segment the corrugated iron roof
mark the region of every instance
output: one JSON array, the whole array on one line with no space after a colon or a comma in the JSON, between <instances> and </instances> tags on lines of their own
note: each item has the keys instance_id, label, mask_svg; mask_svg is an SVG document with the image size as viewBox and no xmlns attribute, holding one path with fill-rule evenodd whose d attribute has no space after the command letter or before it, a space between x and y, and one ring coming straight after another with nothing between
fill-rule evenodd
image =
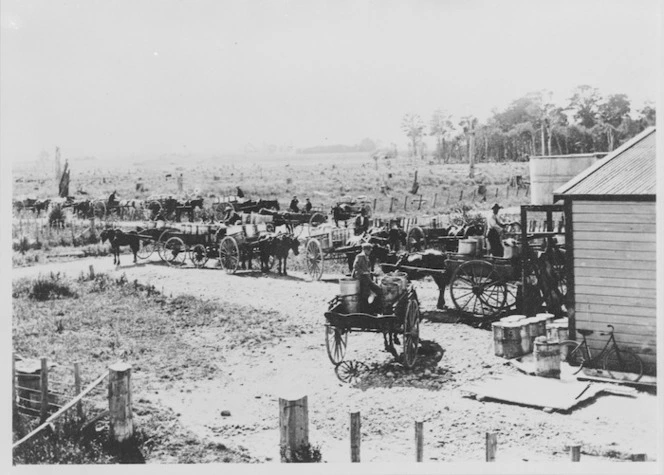
<instances>
[{"instance_id":1,"label":"corrugated iron roof","mask_svg":"<svg viewBox=\"0 0 664 475\"><path fill-rule=\"evenodd\" d=\"M656 128L652 127L646 130L626 143L555 191L554 195L572 196L577 195L656 195Z\"/></svg>"}]
</instances>

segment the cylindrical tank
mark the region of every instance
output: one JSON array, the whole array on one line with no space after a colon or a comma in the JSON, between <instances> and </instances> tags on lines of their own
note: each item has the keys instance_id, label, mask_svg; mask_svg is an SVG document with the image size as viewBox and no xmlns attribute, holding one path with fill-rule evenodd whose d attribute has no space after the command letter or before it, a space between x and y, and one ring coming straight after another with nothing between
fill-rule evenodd
<instances>
[{"instance_id":1,"label":"cylindrical tank","mask_svg":"<svg viewBox=\"0 0 664 475\"><path fill-rule=\"evenodd\" d=\"M529 162L530 167L531 197L531 204L536 205L553 204L553 192L592 165L600 158L606 155L601 153L595 153L591 154L578 154L530 157Z\"/></svg>"}]
</instances>

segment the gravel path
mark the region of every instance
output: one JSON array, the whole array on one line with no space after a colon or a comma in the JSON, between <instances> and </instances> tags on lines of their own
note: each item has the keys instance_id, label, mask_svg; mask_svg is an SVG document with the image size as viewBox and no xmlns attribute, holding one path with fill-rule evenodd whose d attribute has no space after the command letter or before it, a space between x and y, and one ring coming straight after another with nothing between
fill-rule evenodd
<instances>
[{"instance_id":1,"label":"gravel path","mask_svg":"<svg viewBox=\"0 0 664 475\"><path fill-rule=\"evenodd\" d=\"M337 377L325 351L323 313L338 287L337 282L307 282L304 275L294 272L289 277L265 276L250 272L230 276L217 269L170 268L154 261L147 264L131 265L129 256L122 255L124 266L113 267L111 257L86 259L13 270L13 279L60 271L75 277L93 264L97 272L125 273L128 279L152 284L167 295L189 294L204 299L241 305L277 326L284 316L300 330L288 338L233 348L215 348L219 329L191 332L191 341L211 347L210 358L220 369L211 380L164 382L162 387L135 388L136 396L169 406L180 415L182 423L197 434L232 447L244 447L253 456L265 461L279 461L278 397L309 396L310 442L319 445L327 462L349 462L349 412L359 410L362 417L362 462L414 462L414 420L424 420L424 461L481 462L484 457L484 433L498 431L498 461L569 461L567 445L581 443L584 461L627 458L631 453L646 453L650 461L657 457L656 396L640 392L636 398L603 396L569 414L547 413L541 410L514 405L470 399L462 387L471 382L518 373L507 361L493 355L492 333L462 324L436 323L426 318L442 316L434 310L438 291L431 281L416 282L425 317L420 329L424 355L411 373L403 370L383 348L380 334L350 334L347 359L362 361L369 367L365 375L355 384L342 383ZM220 416L223 410L230 410L231 416Z\"/></svg>"}]
</instances>

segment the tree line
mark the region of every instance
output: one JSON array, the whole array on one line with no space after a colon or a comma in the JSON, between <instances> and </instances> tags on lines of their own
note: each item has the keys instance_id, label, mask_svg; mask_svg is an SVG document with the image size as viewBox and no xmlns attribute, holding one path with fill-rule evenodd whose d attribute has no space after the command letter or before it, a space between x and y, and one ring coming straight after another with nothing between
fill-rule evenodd
<instances>
[{"instance_id":1,"label":"tree line","mask_svg":"<svg viewBox=\"0 0 664 475\"><path fill-rule=\"evenodd\" d=\"M402 120L402 129L408 138L410 154L424 156L426 152L425 135L433 136L436 141L434 156L445 163L452 161L524 161L530 156L609 152L650 126L655 125L656 111L654 104L649 102L637 111L632 111L631 102L626 94L614 94L603 96L597 88L586 85L576 87L566 104L553 103L551 92L544 90L529 93L513 101L503 111L494 109L490 117L483 124L474 116L461 117L456 122L452 115L441 109L435 110L427 126L418 114L406 114Z\"/></svg>"}]
</instances>

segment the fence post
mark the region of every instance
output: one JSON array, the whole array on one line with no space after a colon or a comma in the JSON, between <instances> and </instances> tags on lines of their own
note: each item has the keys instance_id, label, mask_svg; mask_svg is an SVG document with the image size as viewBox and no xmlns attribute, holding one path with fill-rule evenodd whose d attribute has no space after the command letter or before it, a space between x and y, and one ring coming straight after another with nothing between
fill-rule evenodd
<instances>
[{"instance_id":1,"label":"fence post","mask_svg":"<svg viewBox=\"0 0 664 475\"><path fill-rule=\"evenodd\" d=\"M48 371L47 358L41 358L41 371L40 375L41 381L41 403L40 418L42 423L47 418L48 406Z\"/></svg>"},{"instance_id":2,"label":"fence post","mask_svg":"<svg viewBox=\"0 0 664 475\"><path fill-rule=\"evenodd\" d=\"M350 414L350 426L351 448L351 462L354 463L360 462L360 455L361 433L361 423L360 412L354 412Z\"/></svg>"},{"instance_id":3,"label":"fence post","mask_svg":"<svg viewBox=\"0 0 664 475\"><path fill-rule=\"evenodd\" d=\"M81 390L80 367L80 362L76 362L74 365L74 371L75 393L76 395L80 394ZM77 401L77 413L79 421L83 419L83 414L82 401Z\"/></svg>"},{"instance_id":4,"label":"fence post","mask_svg":"<svg viewBox=\"0 0 664 475\"><path fill-rule=\"evenodd\" d=\"M574 462L579 462L580 460L581 450L581 446L577 445L575 446L571 446L570 450L571 454L571 461Z\"/></svg>"},{"instance_id":5,"label":"fence post","mask_svg":"<svg viewBox=\"0 0 664 475\"><path fill-rule=\"evenodd\" d=\"M462 189L461 188L460 194L459 201L462 201L463 199L464 190Z\"/></svg>"},{"instance_id":6,"label":"fence post","mask_svg":"<svg viewBox=\"0 0 664 475\"><path fill-rule=\"evenodd\" d=\"M499 190L499 189L500 188L496 187L495 197L498 198Z\"/></svg>"},{"instance_id":7,"label":"fence post","mask_svg":"<svg viewBox=\"0 0 664 475\"><path fill-rule=\"evenodd\" d=\"M407 196L406 194L404 201L404 211L408 210L407 209L408 194Z\"/></svg>"},{"instance_id":8,"label":"fence post","mask_svg":"<svg viewBox=\"0 0 664 475\"><path fill-rule=\"evenodd\" d=\"M131 392L131 365L125 363L119 362L109 366L109 421L111 442L121 443L132 438L133 434L133 422Z\"/></svg>"},{"instance_id":9,"label":"fence post","mask_svg":"<svg viewBox=\"0 0 664 475\"><path fill-rule=\"evenodd\" d=\"M377 208L377 198L374 198L373 203L373 211L375 212Z\"/></svg>"},{"instance_id":10,"label":"fence post","mask_svg":"<svg viewBox=\"0 0 664 475\"><path fill-rule=\"evenodd\" d=\"M390 204L389 213L392 213L393 211L393 209L394 197L391 197L390 200Z\"/></svg>"},{"instance_id":11,"label":"fence post","mask_svg":"<svg viewBox=\"0 0 664 475\"><path fill-rule=\"evenodd\" d=\"M486 432L486 461L491 462L495 461L495 458L497 446L497 433L490 433Z\"/></svg>"},{"instance_id":12,"label":"fence post","mask_svg":"<svg viewBox=\"0 0 664 475\"><path fill-rule=\"evenodd\" d=\"M94 280L95 278L95 272L94 267L91 263L89 266L89 270L90 280Z\"/></svg>"},{"instance_id":13,"label":"fence post","mask_svg":"<svg viewBox=\"0 0 664 475\"><path fill-rule=\"evenodd\" d=\"M437 198L437 193L434 194L433 204L432 208L434 209L436 208Z\"/></svg>"},{"instance_id":14,"label":"fence post","mask_svg":"<svg viewBox=\"0 0 664 475\"><path fill-rule=\"evenodd\" d=\"M416 450L416 462L423 462L423 421L415 421L415 428Z\"/></svg>"},{"instance_id":15,"label":"fence post","mask_svg":"<svg viewBox=\"0 0 664 475\"><path fill-rule=\"evenodd\" d=\"M421 208L421 206L423 199L423 195L420 195L418 205L418 212Z\"/></svg>"},{"instance_id":16,"label":"fence post","mask_svg":"<svg viewBox=\"0 0 664 475\"><path fill-rule=\"evenodd\" d=\"M281 462L286 462L290 461L293 451L304 445L309 444L308 421L308 399L306 395L301 398L293 400L279 398L279 417L281 457Z\"/></svg>"}]
</instances>

